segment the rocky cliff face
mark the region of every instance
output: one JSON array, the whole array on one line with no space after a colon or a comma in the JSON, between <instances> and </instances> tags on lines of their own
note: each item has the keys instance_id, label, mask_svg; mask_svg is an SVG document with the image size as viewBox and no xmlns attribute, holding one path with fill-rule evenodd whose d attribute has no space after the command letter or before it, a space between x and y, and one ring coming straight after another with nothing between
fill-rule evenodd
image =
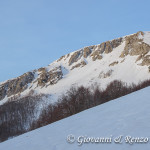
<instances>
[{"instance_id":1,"label":"rocky cliff face","mask_svg":"<svg viewBox=\"0 0 150 150\"><path fill-rule=\"evenodd\" d=\"M120 39L116 39L111 41L104 42L98 45L86 47L85 48L75 52L72 54L69 60L69 66L76 62L82 57L87 58L89 56L91 57L93 61L97 60L98 58L99 60L102 59L102 54L104 53L108 54L108 53L112 52L113 49L119 46L122 42L122 38L118 38Z\"/></svg>"},{"instance_id":2,"label":"rocky cliff face","mask_svg":"<svg viewBox=\"0 0 150 150\"><path fill-rule=\"evenodd\" d=\"M148 45L148 44L144 42L142 38L139 38L139 36L144 36L144 33L140 31L141 32L137 32L136 34L129 36L128 35L125 39L126 43L124 50L120 56L121 57L123 58L124 57L128 55L134 56L138 56L136 61L142 60L142 61L141 65L145 65L149 66L150 64L150 62L149 55L147 55L150 51L150 45Z\"/></svg>"},{"instance_id":3,"label":"rocky cliff face","mask_svg":"<svg viewBox=\"0 0 150 150\"><path fill-rule=\"evenodd\" d=\"M9 97L13 95L18 94L22 92L27 89L28 85L28 84L32 82L34 78L34 72L28 72L17 78L12 80L8 80L8 81L1 85L0 86L0 100L2 100L5 96Z\"/></svg>"},{"instance_id":4,"label":"rocky cliff face","mask_svg":"<svg viewBox=\"0 0 150 150\"><path fill-rule=\"evenodd\" d=\"M62 78L63 74L61 68L61 66L60 66L58 67L57 67L49 71L46 70L46 68L41 68L37 70L40 72L39 77L37 80L38 82L38 86L41 86L42 87L46 85L47 83L48 85L46 86L56 84L58 81L59 80Z\"/></svg>"},{"instance_id":5,"label":"rocky cliff face","mask_svg":"<svg viewBox=\"0 0 150 150\"><path fill-rule=\"evenodd\" d=\"M44 87L46 85L51 85L55 84L62 78L63 74L61 68L61 66L60 66L48 71L47 72L46 68L41 68L32 72L28 72L19 77L16 78L12 80L9 80L3 84L0 85L0 100L4 99L6 95L8 97L15 95L18 95L25 91L28 87L32 88L33 87L28 85L34 82L35 83L37 83L37 86ZM34 78L35 72L39 72L39 77L34 81L35 77Z\"/></svg>"},{"instance_id":6,"label":"rocky cliff face","mask_svg":"<svg viewBox=\"0 0 150 150\"><path fill-rule=\"evenodd\" d=\"M143 32L139 32L135 34L130 36L127 36L125 39L126 44L124 50L121 55L120 57L124 57L128 55L128 54L132 56L138 55L143 56L145 56L150 50L150 46L142 41L144 40L138 37L141 35L143 36L144 34Z\"/></svg>"},{"instance_id":7,"label":"rocky cliff face","mask_svg":"<svg viewBox=\"0 0 150 150\"><path fill-rule=\"evenodd\" d=\"M137 33L127 36L98 44L99 45L88 46L76 51L69 54L63 56L56 61L46 67L40 68L36 70L26 73L19 77L5 82L0 85L0 98L1 102L4 98L10 97L16 95L22 95L22 93L29 92L32 90L43 93L50 94L58 93L65 90L69 87L75 84L88 84L88 85L97 83L100 84L108 84L112 80L117 79L124 80L125 82L129 81L129 83L135 79L135 83L143 79L146 79L150 77L150 32L143 32L139 31ZM126 75L128 71L131 75Z\"/></svg>"}]
</instances>

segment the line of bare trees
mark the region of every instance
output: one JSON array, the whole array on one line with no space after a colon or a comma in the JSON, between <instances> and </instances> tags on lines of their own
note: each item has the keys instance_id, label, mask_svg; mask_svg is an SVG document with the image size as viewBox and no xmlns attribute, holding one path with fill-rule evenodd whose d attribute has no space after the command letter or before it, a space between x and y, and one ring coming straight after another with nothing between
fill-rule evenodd
<instances>
[{"instance_id":1,"label":"line of bare trees","mask_svg":"<svg viewBox=\"0 0 150 150\"><path fill-rule=\"evenodd\" d=\"M29 131L33 121L35 119L37 112L37 105L40 101L42 99L43 95L35 95L33 96L29 94L27 96L14 100L14 98L10 99L13 101L10 101L0 106L0 142L4 141L11 137L19 135L28 131Z\"/></svg>"},{"instance_id":2,"label":"line of bare trees","mask_svg":"<svg viewBox=\"0 0 150 150\"><path fill-rule=\"evenodd\" d=\"M149 86L150 86L150 80L147 80L138 84L138 85L133 84L129 86L128 87L126 83L116 80L109 84L105 90L101 90L98 86L94 87L95 88L89 87L89 88L81 86L82 87L73 87L69 90L68 90L66 94L61 97L58 102L54 105L49 105L47 109L43 110L43 111L39 119L32 123L31 130L35 129L40 127L54 122L67 117L73 115L82 111L101 104L128 94Z\"/></svg>"},{"instance_id":3,"label":"line of bare trees","mask_svg":"<svg viewBox=\"0 0 150 150\"><path fill-rule=\"evenodd\" d=\"M49 104L46 108L47 109L43 109L41 114L39 118L37 119L33 119L36 115L36 107L38 103L42 101L42 97L46 95L34 95L30 94L26 97L20 98L15 101L14 100L4 104L4 105L0 106L0 141L2 141L6 140L10 137L16 136L51 123L75 114L87 109L104 103L109 101L120 97L143 88L150 86L150 80L147 80L138 84L138 85L133 84L129 86L127 86L127 84L120 81L115 80L109 84L105 90L100 89L98 86L86 87L81 86L79 87L73 87L69 90L65 94L61 96L57 103L53 104Z\"/></svg>"}]
</instances>

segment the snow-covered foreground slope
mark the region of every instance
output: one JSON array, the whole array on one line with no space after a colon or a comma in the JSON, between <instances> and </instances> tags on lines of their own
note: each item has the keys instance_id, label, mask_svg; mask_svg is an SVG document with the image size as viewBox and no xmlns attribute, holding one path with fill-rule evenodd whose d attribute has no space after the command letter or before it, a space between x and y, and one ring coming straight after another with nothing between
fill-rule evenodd
<instances>
[{"instance_id":1,"label":"snow-covered foreground slope","mask_svg":"<svg viewBox=\"0 0 150 150\"><path fill-rule=\"evenodd\" d=\"M146 137L150 139L150 97L149 95L150 91L150 87L146 88L128 95L101 105L82 112L73 116L67 118L44 127L38 129L15 138L0 144L0 150L75 150L79 149L84 150L99 150L97 149L105 150L109 149L116 150L150 150L150 140L146 143L134 143L132 144L126 143L125 138L127 136L136 137L134 138L142 137L146 139ZM67 136L71 134L74 135L76 139L79 137L80 141L84 138L79 136L89 137L108 137L112 138L112 143L84 143L79 146L78 140L71 144L67 142ZM122 144L117 144L113 142L115 138L122 135Z\"/></svg>"}]
</instances>

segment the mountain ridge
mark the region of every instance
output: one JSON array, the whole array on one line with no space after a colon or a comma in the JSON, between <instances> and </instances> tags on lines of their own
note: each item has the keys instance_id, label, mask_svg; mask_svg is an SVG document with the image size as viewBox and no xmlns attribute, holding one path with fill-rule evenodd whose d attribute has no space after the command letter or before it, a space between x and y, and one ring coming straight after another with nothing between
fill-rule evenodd
<instances>
[{"instance_id":1,"label":"mountain ridge","mask_svg":"<svg viewBox=\"0 0 150 150\"><path fill-rule=\"evenodd\" d=\"M13 96L22 96L28 93L33 90L37 93L44 93L52 95L53 99L57 100L58 96L64 92L69 88L74 85L84 85L89 86L96 83L101 85L104 89L108 83L113 80L118 79L122 80L130 84L132 82L137 83L145 79L149 79L150 51L150 32L144 32L140 31L136 33L126 36L121 37L113 40L107 41L97 45L87 46L78 50L65 55L61 57L52 63L45 67L40 68L26 73L16 78L5 81L0 84L0 104L7 102ZM125 73L121 67L125 67L126 72L130 68L133 72L127 77L122 74ZM133 80L133 76L136 76L135 81ZM139 72L143 72L144 76Z\"/></svg>"}]
</instances>

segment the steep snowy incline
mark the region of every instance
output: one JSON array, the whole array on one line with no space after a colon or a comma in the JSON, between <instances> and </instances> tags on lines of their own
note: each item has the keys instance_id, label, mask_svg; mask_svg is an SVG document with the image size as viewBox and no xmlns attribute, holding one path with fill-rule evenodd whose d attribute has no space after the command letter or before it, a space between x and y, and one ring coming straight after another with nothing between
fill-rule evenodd
<instances>
[{"instance_id":1,"label":"steep snowy incline","mask_svg":"<svg viewBox=\"0 0 150 150\"><path fill-rule=\"evenodd\" d=\"M59 59L55 61L47 66L39 69L28 72L17 78L12 79L1 83L0 86L0 105L4 104L5 102L10 101L14 97L18 97L25 96L32 91L37 94L43 93L51 95L52 103L58 100L58 97L67 91L70 87L75 85L78 86L82 85L86 87L96 83L96 84L101 86L101 88L105 88L111 81L116 80L120 80L129 84L133 83L137 84L141 81L145 80L150 79L150 32L141 32L140 32L120 38L109 41L104 42L100 44L91 46L85 47L69 54L63 56Z\"/></svg>"},{"instance_id":2,"label":"steep snowy incline","mask_svg":"<svg viewBox=\"0 0 150 150\"><path fill-rule=\"evenodd\" d=\"M49 125L9 140L3 143L0 143L0 150L78 150L76 149L85 150L92 150L90 149L96 150L100 149L104 150L108 149L115 150L149 150L150 146L150 140L146 143L136 143L130 144L125 142L125 137L129 136L137 138L137 137L141 137L150 139L150 97L149 95L150 91L150 87L149 87L133 93L120 98L101 105L87 110L72 116ZM93 143L83 144L79 146L77 141L71 144L67 142L66 137L71 134L74 135L76 138L80 136L89 137L112 137L112 143L96 143L98 144ZM119 136L122 135L122 144L117 144L113 142L114 138Z\"/></svg>"}]
</instances>

